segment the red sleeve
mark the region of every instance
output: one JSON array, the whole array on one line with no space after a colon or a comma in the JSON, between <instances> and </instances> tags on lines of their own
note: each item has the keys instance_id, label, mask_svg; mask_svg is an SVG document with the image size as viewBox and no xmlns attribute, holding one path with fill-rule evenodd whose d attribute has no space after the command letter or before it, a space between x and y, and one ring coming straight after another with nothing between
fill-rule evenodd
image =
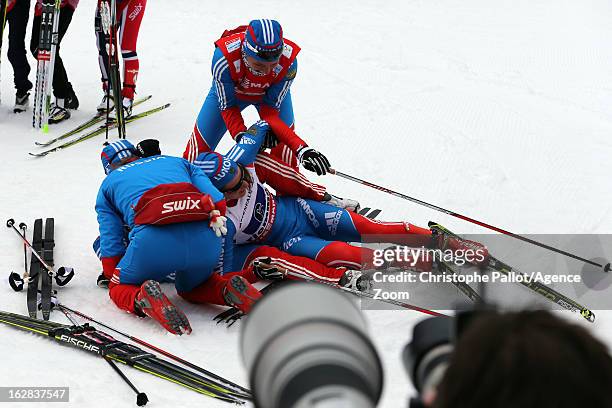
<instances>
[{"instance_id":1,"label":"red sleeve","mask_svg":"<svg viewBox=\"0 0 612 408\"><path fill-rule=\"evenodd\" d=\"M238 133L245 131L247 129L244 123L244 120L238 107L231 107L222 111L221 110L221 115L232 138L235 138Z\"/></svg>"},{"instance_id":2,"label":"red sleeve","mask_svg":"<svg viewBox=\"0 0 612 408\"><path fill-rule=\"evenodd\" d=\"M268 105L262 105L259 110L260 118L268 122L272 130L279 140L288 146L295 154L301 147L308 146L292 129L283 122L279 115L279 111Z\"/></svg>"},{"instance_id":3,"label":"red sleeve","mask_svg":"<svg viewBox=\"0 0 612 408\"><path fill-rule=\"evenodd\" d=\"M104 276L108 279L111 279L113 275L115 269L122 257L123 256L116 256L112 257L103 257L101 258Z\"/></svg>"},{"instance_id":4,"label":"red sleeve","mask_svg":"<svg viewBox=\"0 0 612 408\"><path fill-rule=\"evenodd\" d=\"M326 191L326 187L311 182L302 175L283 162L275 158L268 153L264 152L258 154L255 163L255 169L258 177L262 183L266 183L271 187L275 189L278 195L282 195L297 196L318 201L321 201Z\"/></svg>"}]
</instances>

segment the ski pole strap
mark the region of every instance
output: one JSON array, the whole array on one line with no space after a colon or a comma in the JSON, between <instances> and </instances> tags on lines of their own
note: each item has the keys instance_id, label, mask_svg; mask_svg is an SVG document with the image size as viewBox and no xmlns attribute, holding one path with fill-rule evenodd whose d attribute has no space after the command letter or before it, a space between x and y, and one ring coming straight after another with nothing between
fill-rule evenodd
<instances>
[{"instance_id":1,"label":"ski pole strap","mask_svg":"<svg viewBox=\"0 0 612 408\"><path fill-rule=\"evenodd\" d=\"M560 249L509 231L503 229L452 211L418 199L398 192L375 184L367 181L347 174L334 169L330 169L329 173L346 179L375 189L386 193L426 207L466 221L517 239L546 249L597 267L603 268L605 272L609 272L612 268L610 263L603 265L599 263Z\"/></svg>"}]
</instances>

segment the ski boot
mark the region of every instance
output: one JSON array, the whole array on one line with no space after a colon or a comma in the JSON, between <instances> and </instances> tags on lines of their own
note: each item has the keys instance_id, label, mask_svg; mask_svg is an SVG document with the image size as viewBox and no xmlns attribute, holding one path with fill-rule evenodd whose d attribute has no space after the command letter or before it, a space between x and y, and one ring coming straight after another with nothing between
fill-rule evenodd
<instances>
[{"instance_id":1,"label":"ski boot","mask_svg":"<svg viewBox=\"0 0 612 408\"><path fill-rule=\"evenodd\" d=\"M16 94L15 103L13 111L15 113L20 113L26 111L26 110L29 105L29 100L30 92L28 91L20 91L18 90Z\"/></svg>"},{"instance_id":2,"label":"ski boot","mask_svg":"<svg viewBox=\"0 0 612 408\"><path fill-rule=\"evenodd\" d=\"M112 96L110 95L107 96L105 93L100 103L96 108L98 113L101 114L106 113L107 109L111 112L114 110L114 100ZM107 105L108 102L108 107Z\"/></svg>"},{"instance_id":3,"label":"ski boot","mask_svg":"<svg viewBox=\"0 0 612 408\"><path fill-rule=\"evenodd\" d=\"M371 276L365 274L361 271L357 270L347 270L340 279L338 283L339 286L347 288L353 290L364 292L368 291L372 289L373 284Z\"/></svg>"},{"instance_id":4,"label":"ski boot","mask_svg":"<svg viewBox=\"0 0 612 408\"><path fill-rule=\"evenodd\" d=\"M238 309L245 314L249 313L254 304L263 295L244 278L236 275L229 279L223 289L223 297L227 305Z\"/></svg>"},{"instance_id":5,"label":"ski boot","mask_svg":"<svg viewBox=\"0 0 612 408\"><path fill-rule=\"evenodd\" d=\"M163 292L158 282L153 280L148 280L143 283L135 300L135 308L158 322L167 330L172 333L180 335L185 334L190 334L192 330L185 314L170 302Z\"/></svg>"},{"instance_id":6,"label":"ski boot","mask_svg":"<svg viewBox=\"0 0 612 408\"><path fill-rule=\"evenodd\" d=\"M330 194L326 192L321 202L327 204L343 209L354 212L358 212L360 208L360 203L354 199L343 198Z\"/></svg>"},{"instance_id":7,"label":"ski boot","mask_svg":"<svg viewBox=\"0 0 612 408\"><path fill-rule=\"evenodd\" d=\"M56 99L56 102L51 107L48 120L49 124L54 124L59 123L70 118L71 116L70 111L64 107L64 99Z\"/></svg>"}]
</instances>

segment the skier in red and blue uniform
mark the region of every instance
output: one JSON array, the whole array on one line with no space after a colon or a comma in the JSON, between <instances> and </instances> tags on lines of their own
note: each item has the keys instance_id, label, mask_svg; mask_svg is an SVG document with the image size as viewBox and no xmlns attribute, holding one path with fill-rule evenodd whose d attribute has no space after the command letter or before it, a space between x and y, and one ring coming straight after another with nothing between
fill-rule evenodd
<instances>
[{"instance_id":1,"label":"skier in red and blue uniform","mask_svg":"<svg viewBox=\"0 0 612 408\"><path fill-rule=\"evenodd\" d=\"M176 334L191 333L191 328L185 314L170 302L163 293L158 282L172 272L176 272L175 284L178 294L192 301L200 299L217 299L220 304L234 306L246 313L261 294L239 275L224 278L214 273L220 262L223 235L227 232L224 215L226 203L223 196L200 169L181 158L162 155L139 158L135 148L128 140L120 140L104 147L101 158L107 176L100 187L96 202L96 209L100 231L100 253L105 277L110 278L109 295L118 307L129 312L148 316L156 320L169 331ZM129 244L125 246L124 225L130 229ZM210 290L219 290L218 294L211 295Z\"/></svg>"},{"instance_id":2,"label":"skier in red and blue uniform","mask_svg":"<svg viewBox=\"0 0 612 408\"><path fill-rule=\"evenodd\" d=\"M330 167L328 159L321 153L307 145L294 131L294 116L290 88L297 74L297 56L301 47L288 39L284 38L281 26L277 21L268 19L251 20L248 26L241 26L232 30L226 30L215 44L212 65L213 84L200 111L183 157L193 162L200 153L214 151L226 130L234 139L246 129L241 111L251 104L258 110L260 118L267 122L272 130L271 135L263 144L263 148L273 148L272 154L295 167L298 161L303 167L320 175L326 174Z\"/></svg>"},{"instance_id":3,"label":"skier in red and blue uniform","mask_svg":"<svg viewBox=\"0 0 612 408\"><path fill-rule=\"evenodd\" d=\"M119 28L117 44L120 49L123 62L123 84L120 83L122 100L117 103L122 103L126 116L130 116L135 95L136 83L139 72L139 60L137 52L137 42L140 27L148 0L117 0L117 17ZM99 55L98 61L102 77L102 85L105 95L96 110L100 111L107 111L107 99L106 92L109 80L109 60L100 12L100 4L102 0L98 0L95 19L95 26L96 38ZM111 99L108 103L112 111L115 102Z\"/></svg>"},{"instance_id":4,"label":"skier in red and blue uniform","mask_svg":"<svg viewBox=\"0 0 612 408\"><path fill-rule=\"evenodd\" d=\"M309 258L329 267L342 267L350 269L344 280L340 279L339 283L357 288L361 274L356 270L372 267L373 250L348 244L352 242L391 242L408 246L457 250L476 248L486 254L486 250L481 244L471 241L455 239L440 235L436 236L428 229L405 222L383 222L371 220L359 214L318 201L315 193L299 198L300 193L308 193L308 189L296 190L294 196L275 197L263 184L259 177L266 174L265 166L269 163L269 158L257 152L263 141L267 124L262 121L253 126L258 131L245 133L236 145L224 156L214 152L200 154L194 164L204 171L219 190L224 192L227 202L227 216L237 231L234 236L235 244L247 244L256 243L276 247L294 256ZM407 263L416 270L431 271L433 259L424 257ZM218 175L233 171L237 180L230 184ZM258 170L258 162L263 163L265 168ZM274 185L277 192L283 190Z\"/></svg>"}]
</instances>

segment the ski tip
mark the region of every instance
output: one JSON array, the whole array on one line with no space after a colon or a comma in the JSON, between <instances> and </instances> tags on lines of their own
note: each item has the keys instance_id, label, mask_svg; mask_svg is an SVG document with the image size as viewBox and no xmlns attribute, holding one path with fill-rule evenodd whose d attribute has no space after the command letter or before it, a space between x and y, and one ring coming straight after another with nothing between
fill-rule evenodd
<instances>
[{"instance_id":1,"label":"ski tip","mask_svg":"<svg viewBox=\"0 0 612 408\"><path fill-rule=\"evenodd\" d=\"M29 152L28 154L31 156L36 157L42 157L46 155L47 154L41 153L33 153Z\"/></svg>"}]
</instances>

